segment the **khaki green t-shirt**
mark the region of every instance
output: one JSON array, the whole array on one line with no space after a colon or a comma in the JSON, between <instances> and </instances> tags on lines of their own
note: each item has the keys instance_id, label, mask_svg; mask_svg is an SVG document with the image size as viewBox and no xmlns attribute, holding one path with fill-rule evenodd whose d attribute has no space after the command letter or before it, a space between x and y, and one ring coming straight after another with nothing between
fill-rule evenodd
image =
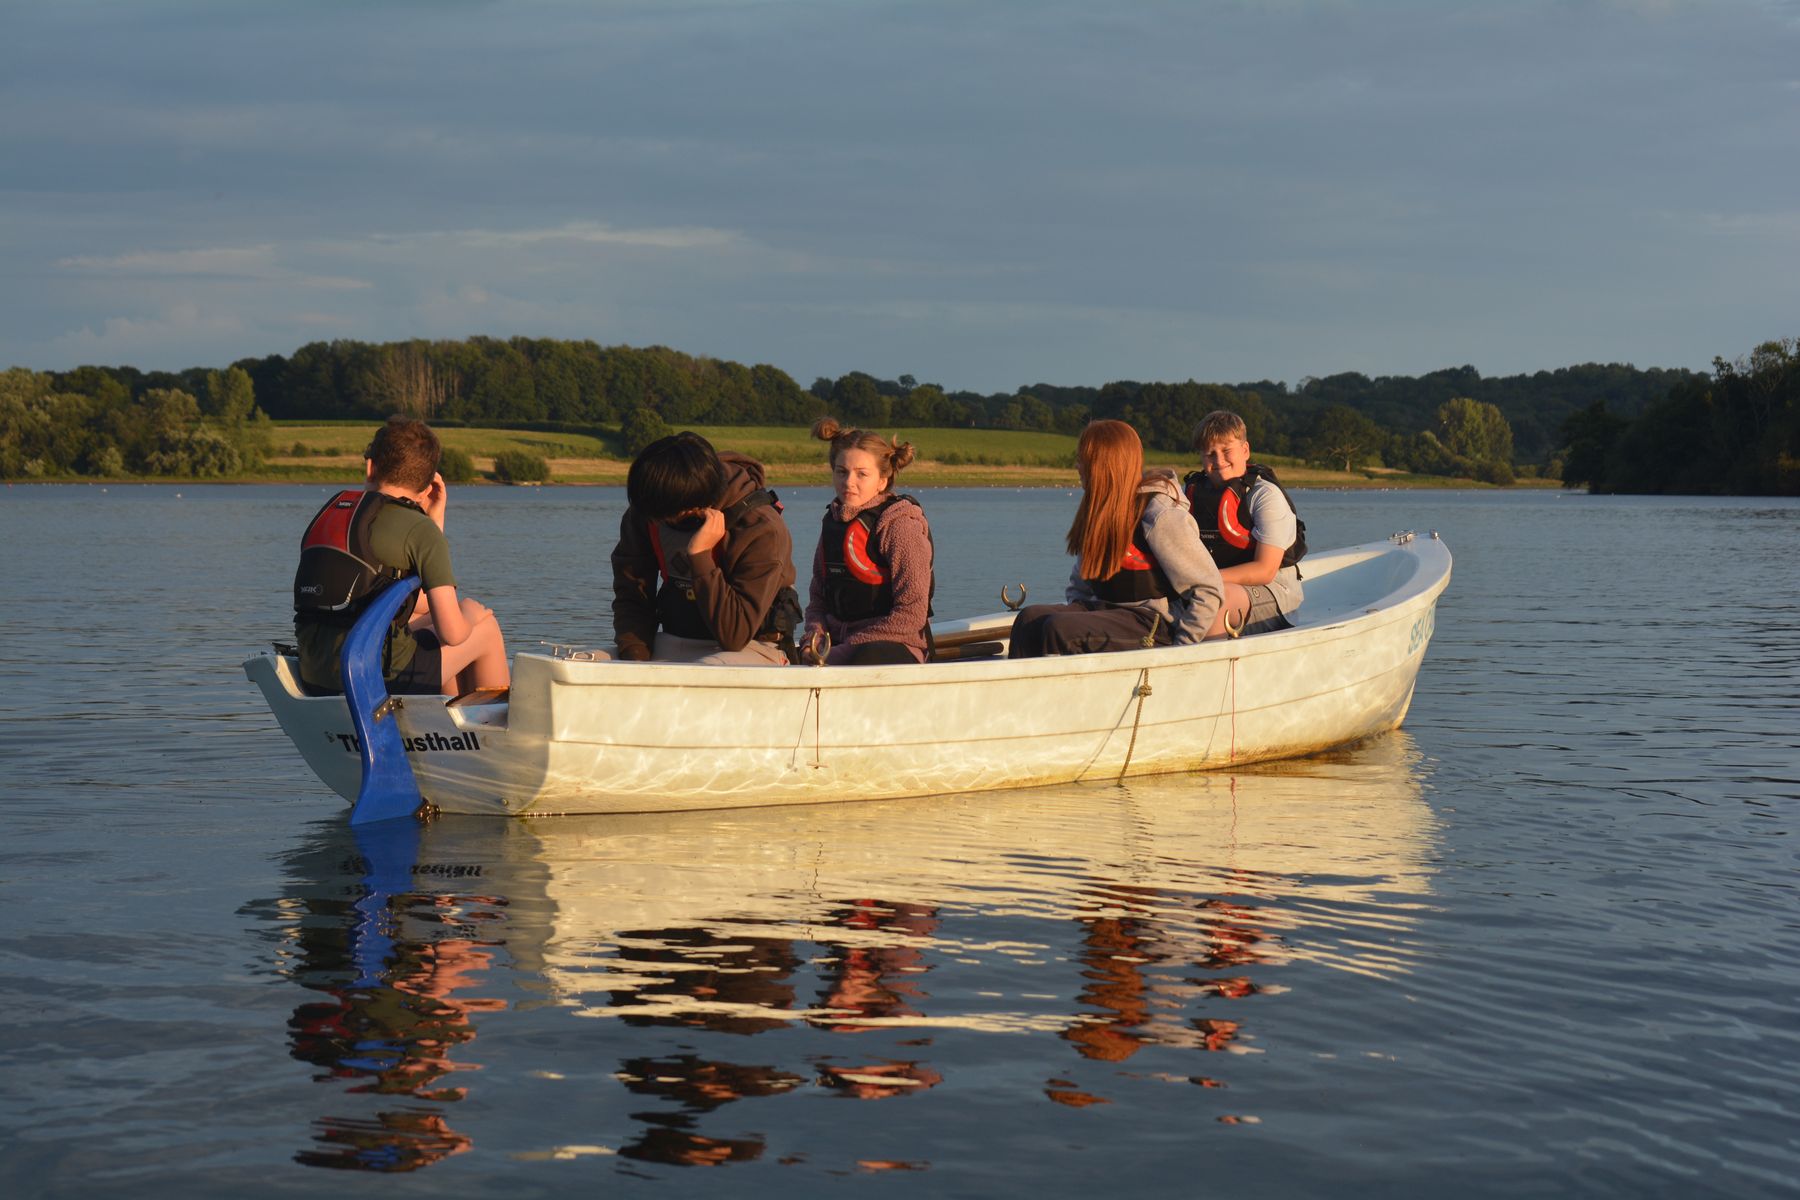
<instances>
[{"instance_id":1,"label":"khaki green t-shirt","mask_svg":"<svg viewBox=\"0 0 1800 1200\"><path fill-rule=\"evenodd\" d=\"M404 569L421 579L421 594L439 586L455 586L448 540L428 515L401 504L388 502L377 513L370 528L371 551L383 564ZM340 651L354 617L347 620L308 614L296 614L295 627L301 678L312 686L341 690ZM409 667L418 647L412 632L400 627L387 640L384 652L383 677L390 678Z\"/></svg>"}]
</instances>

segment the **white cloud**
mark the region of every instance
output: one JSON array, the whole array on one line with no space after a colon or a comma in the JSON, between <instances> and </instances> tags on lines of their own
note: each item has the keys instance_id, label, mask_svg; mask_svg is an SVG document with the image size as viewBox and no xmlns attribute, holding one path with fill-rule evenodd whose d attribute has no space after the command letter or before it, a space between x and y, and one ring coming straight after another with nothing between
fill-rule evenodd
<instances>
[{"instance_id":1,"label":"white cloud","mask_svg":"<svg viewBox=\"0 0 1800 1200\"><path fill-rule=\"evenodd\" d=\"M137 250L115 255L76 255L56 260L57 267L88 272L130 275L188 275L265 277L275 266L275 246L266 243L252 246L199 248L180 250Z\"/></svg>"},{"instance_id":2,"label":"white cloud","mask_svg":"<svg viewBox=\"0 0 1800 1200\"><path fill-rule=\"evenodd\" d=\"M351 291L372 288L370 281L349 275L303 273L281 264L276 244L265 243L240 247L216 247L170 250L146 249L111 255L71 255L55 260L56 267L89 275L134 278L185 277L272 282L325 291ZM307 253L303 246L297 252Z\"/></svg>"},{"instance_id":3,"label":"white cloud","mask_svg":"<svg viewBox=\"0 0 1800 1200\"><path fill-rule=\"evenodd\" d=\"M1760 238L1792 239L1800 236L1800 211L1753 213L1707 213L1702 215L1703 226L1708 232L1732 236L1752 236Z\"/></svg>"},{"instance_id":4,"label":"white cloud","mask_svg":"<svg viewBox=\"0 0 1800 1200\"><path fill-rule=\"evenodd\" d=\"M678 250L718 248L742 241L741 235L730 230L700 227L685 227L624 229L597 222L576 221L549 228L509 230L471 229L373 235L376 241L396 243L425 240L445 240L470 249L512 249L530 246L565 243L626 246Z\"/></svg>"},{"instance_id":5,"label":"white cloud","mask_svg":"<svg viewBox=\"0 0 1800 1200\"><path fill-rule=\"evenodd\" d=\"M552 307L471 283L463 283L420 292L411 309L417 332L434 336L461 337L475 331L503 336L514 333L538 334L564 317Z\"/></svg>"},{"instance_id":6,"label":"white cloud","mask_svg":"<svg viewBox=\"0 0 1800 1200\"><path fill-rule=\"evenodd\" d=\"M192 343L239 337L245 329L243 321L234 313L205 311L193 303L178 303L156 315L147 317L114 317L106 319L98 329L88 326L66 332L53 340L52 345L85 361L103 361L123 355L152 351L160 354L168 344Z\"/></svg>"},{"instance_id":7,"label":"white cloud","mask_svg":"<svg viewBox=\"0 0 1800 1200\"><path fill-rule=\"evenodd\" d=\"M368 280L344 276L296 276L293 281L298 286L320 290L339 291L352 291L369 289L374 285Z\"/></svg>"}]
</instances>

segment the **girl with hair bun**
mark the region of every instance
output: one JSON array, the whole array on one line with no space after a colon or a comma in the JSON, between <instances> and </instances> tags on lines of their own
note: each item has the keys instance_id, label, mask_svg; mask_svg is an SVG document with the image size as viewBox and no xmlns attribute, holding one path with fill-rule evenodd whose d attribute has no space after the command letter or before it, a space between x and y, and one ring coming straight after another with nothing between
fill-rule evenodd
<instances>
[{"instance_id":1,"label":"girl with hair bun","mask_svg":"<svg viewBox=\"0 0 1800 1200\"><path fill-rule=\"evenodd\" d=\"M1083 493L1065 543L1075 560L1063 605L1035 605L1021 609L1012 626L1009 656L1015 658L1120 650L1198 642L1206 636L1223 599L1223 584L1172 470L1144 470L1141 441L1131 425L1114 419L1090 422L1078 441L1077 462Z\"/></svg>"},{"instance_id":2,"label":"girl with hair bun","mask_svg":"<svg viewBox=\"0 0 1800 1200\"><path fill-rule=\"evenodd\" d=\"M914 447L824 417L813 425L812 436L828 443L836 498L827 506L814 559L802 647L816 646L820 632L829 635L828 665L880 665L924 662L928 656L933 576L933 545L922 508L913 497L892 492L898 473L914 459Z\"/></svg>"}]
</instances>

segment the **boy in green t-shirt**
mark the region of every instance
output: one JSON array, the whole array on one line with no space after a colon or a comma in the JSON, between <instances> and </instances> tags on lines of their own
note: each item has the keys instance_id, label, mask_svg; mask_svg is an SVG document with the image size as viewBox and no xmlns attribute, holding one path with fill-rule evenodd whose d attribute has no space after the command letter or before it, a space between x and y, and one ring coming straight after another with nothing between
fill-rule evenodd
<instances>
[{"instance_id":1,"label":"boy in green t-shirt","mask_svg":"<svg viewBox=\"0 0 1800 1200\"><path fill-rule=\"evenodd\" d=\"M420 577L419 597L409 619L392 632L385 647L384 675L392 692L449 695L510 686L510 671L501 628L491 610L471 599L458 597L443 527L448 491L438 468L441 451L437 437L421 420L395 415L376 434L365 452L365 490L385 498L367 526L367 552L382 568ZM342 645L363 604L359 602L343 613L296 611L295 624L302 682L315 691L341 691L339 663ZM295 588L298 597L310 566L304 556Z\"/></svg>"}]
</instances>

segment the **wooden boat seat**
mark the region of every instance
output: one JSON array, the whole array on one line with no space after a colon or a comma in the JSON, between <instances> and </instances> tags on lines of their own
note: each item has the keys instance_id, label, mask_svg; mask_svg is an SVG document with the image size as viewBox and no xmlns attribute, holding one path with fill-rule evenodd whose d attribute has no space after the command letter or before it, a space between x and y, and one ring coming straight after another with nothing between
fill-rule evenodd
<instances>
[{"instance_id":1,"label":"wooden boat seat","mask_svg":"<svg viewBox=\"0 0 1800 1200\"><path fill-rule=\"evenodd\" d=\"M1000 657L1006 652L1006 643L1002 641L985 641L965 644L940 647L933 653L931 661L936 663Z\"/></svg>"},{"instance_id":2,"label":"wooden boat seat","mask_svg":"<svg viewBox=\"0 0 1800 1200\"><path fill-rule=\"evenodd\" d=\"M488 687L475 689L457 696L446 703L448 707L464 707L508 702L510 694L510 687Z\"/></svg>"}]
</instances>

